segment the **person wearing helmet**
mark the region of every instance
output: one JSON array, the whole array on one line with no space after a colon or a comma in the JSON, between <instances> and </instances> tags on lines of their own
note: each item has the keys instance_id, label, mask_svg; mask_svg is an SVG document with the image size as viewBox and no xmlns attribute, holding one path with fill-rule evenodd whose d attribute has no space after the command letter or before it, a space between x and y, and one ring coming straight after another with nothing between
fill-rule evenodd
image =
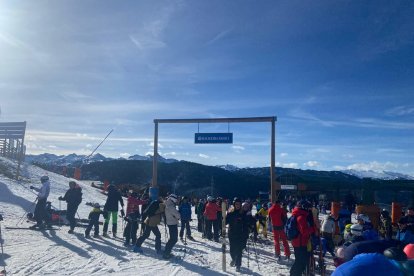
<instances>
[{"instance_id":1,"label":"person wearing helmet","mask_svg":"<svg viewBox=\"0 0 414 276\"><path fill-rule=\"evenodd\" d=\"M82 200L82 190L80 186L74 181L70 181L69 184L69 188L65 194L63 198L61 195L58 199L61 201L65 201L67 202L67 206L66 217L69 222L70 226L70 230L68 232L69 234L73 234L76 223L75 215L77 211L78 207Z\"/></svg>"},{"instance_id":2,"label":"person wearing helmet","mask_svg":"<svg viewBox=\"0 0 414 276\"><path fill-rule=\"evenodd\" d=\"M241 201L238 197L233 200L233 209L228 212L226 218L226 222L229 226L228 233L230 248L231 261L230 266L236 266L236 271L240 271L242 260L242 255L243 251L246 246L249 234L248 227L248 223L246 213L243 211Z\"/></svg>"},{"instance_id":3,"label":"person wearing helmet","mask_svg":"<svg viewBox=\"0 0 414 276\"><path fill-rule=\"evenodd\" d=\"M351 228L353 224L350 223L346 225L344 230L343 237L344 243L349 241L351 240L353 235L351 233Z\"/></svg>"},{"instance_id":4,"label":"person wearing helmet","mask_svg":"<svg viewBox=\"0 0 414 276\"><path fill-rule=\"evenodd\" d=\"M260 230L260 228L262 228L262 232L261 232L264 238L267 239L267 225L268 209L267 204L263 204L260 210L258 210L256 214L257 222L257 226L256 224L258 234Z\"/></svg>"},{"instance_id":5,"label":"person wearing helmet","mask_svg":"<svg viewBox=\"0 0 414 276\"><path fill-rule=\"evenodd\" d=\"M206 205L205 200L204 198L201 198L196 206L195 210L197 217L197 228L198 232L202 233L202 237L205 238L205 221L204 217L205 205Z\"/></svg>"},{"instance_id":6,"label":"person wearing helmet","mask_svg":"<svg viewBox=\"0 0 414 276\"><path fill-rule=\"evenodd\" d=\"M384 251L388 248L393 247L397 247L399 246L399 242L394 240L367 240L365 241L357 242L353 243L345 248L344 251L344 262L347 262L353 259L356 255L364 253L378 253L383 254Z\"/></svg>"},{"instance_id":7,"label":"person wearing helmet","mask_svg":"<svg viewBox=\"0 0 414 276\"><path fill-rule=\"evenodd\" d=\"M292 212L292 216L295 216L297 222L297 226L299 233L297 237L292 240L292 245L294 249L295 260L290 270L290 275L302 275L308 265L310 259L307 247L310 240L311 236L314 232L314 226L309 224L314 222L309 210L312 207L310 203L304 200L300 200L295 207Z\"/></svg>"},{"instance_id":8,"label":"person wearing helmet","mask_svg":"<svg viewBox=\"0 0 414 276\"><path fill-rule=\"evenodd\" d=\"M181 217L181 227L179 235L180 235L180 238L183 242L184 230L186 233L186 237L190 240L194 240L194 239L191 235L190 221L192 220L191 216L192 214L191 205L189 201L188 197L183 197L181 201L179 206L179 210Z\"/></svg>"},{"instance_id":9,"label":"person wearing helmet","mask_svg":"<svg viewBox=\"0 0 414 276\"><path fill-rule=\"evenodd\" d=\"M253 233L253 241L256 242L257 240L258 233L257 232L257 228L256 226L257 222L256 218L252 215L252 203L248 200L242 203L242 210L246 215L247 220L248 230L249 233ZM238 201L236 200L232 201L234 202ZM234 198L237 199L239 198Z\"/></svg>"},{"instance_id":10,"label":"person wearing helmet","mask_svg":"<svg viewBox=\"0 0 414 276\"><path fill-rule=\"evenodd\" d=\"M379 238L378 232L374 229L373 224L372 224L370 219L367 215L363 214L359 214L357 217L358 224L362 225L363 227L363 236L365 240L378 240Z\"/></svg>"},{"instance_id":11,"label":"person wearing helmet","mask_svg":"<svg viewBox=\"0 0 414 276\"><path fill-rule=\"evenodd\" d=\"M93 226L94 228L94 237L99 237L99 220L101 213L103 216L104 212L100 209L101 207L99 203L95 203L94 202L92 211L90 212L88 217L89 221L88 225L85 231L85 238L90 238L90 233L92 229Z\"/></svg>"},{"instance_id":12,"label":"person wearing helmet","mask_svg":"<svg viewBox=\"0 0 414 276\"><path fill-rule=\"evenodd\" d=\"M210 195L207 199L208 203L206 204L204 212L205 222L205 228L206 236L210 241L214 237L214 241L218 242L219 240L219 234L218 229L219 227L217 213L222 210L221 209L216 203L214 198ZM211 227L212 229L213 227L214 236L213 235Z\"/></svg>"},{"instance_id":13,"label":"person wearing helmet","mask_svg":"<svg viewBox=\"0 0 414 276\"><path fill-rule=\"evenodd\" d=\"M275 251L276 257L280 259L280 241L281 239L284 249L284 254L287 260L291 255L286 235L284 231L284 226L287 220L287 215L286 211L282 208L280 204L280 200L276 200L276 201L269 210L269 215L272 225L272 230L273 234Z\"/></svg>"},{"instance_id":14,"label":"person wearing helmet","mask_svg":"<svg viewBox=\"0 0 414 276\"><path fill-rule=\"evenodd\" d=\"M335 247L333 239L335 232L335 219L333 214L331 214L326 216L322 222L321 231L321 237L323 237L326 241L326 248L329 253L334 257L335 257L334 250ZM325 255L325 252L322 254Z\"/></svg>"},{"instance_id":15,"label":"person wearing helmet","mask_svg":"<svg viewBox=\"0 0 414 276\"><path fill-rule=\"evenodd\" d=\"M391 218L388 211L384 209L385 210L382 210L380 214L379 229L379 233L382 238L387 239L392 239L392 223Z\"/></svg>"},{"instance_id":16,"label":"person wearing helmet","mask_svg":"<svg viewBox=\"0 0 414 276\"><path fill-rule=\"evenodd\" d=\"M414 206L410 206L407 210L407 214L399 220L398 225L399 226L399 230L397 234L397 239L398 239L405 244L407 244L414 243Z\"/></svg>"},{"instance_id":17,"label":"person wearing helmet","mask_svg":"<svg viewBox=\"0 0 414 276\"><path fill-rule=\"evenodd\" d=\"M40 178L40 179L42 186L41 188L37 188L33 186L30 186L30 189L32 189L38 192L37 197L37 203L35 207L34 215L35 221L36 219L36 224L28 228L34 229L37 228L41 229L45 228L44 222L45 222L47 217L46 210L46 204L50 191L50 185L49 178L46 174Z\"/></svg>"},{"instance_id":18,"label":"person wearing helmet","mask_svg":"<svg viewBox=\"0 0 414 276\"><path fill-rule=\"evenodd\" d=\"M104 211L108 212L108 214L105 220L104 226L103 229L103 236L108 236L107 233L110 219L112 218L112 234L115 238L116 237L117 231L118 209L119 210L118 202L120 203L121 207L121 213L123 218L125 216L123 208L124 206L124 202L120 192L114 184L110 184L108 188L107 200L104 206Z\"/></svg>"},{"instance_id":19,"label":"person wearing helmet","mask_svg":"<svg viewBox=\"0 0 414 276\"><path fill-rule=\"evenodd\" d=\"M172 257L171 251L175 244L177 243L178 239L178 223L181 218L179 211L175 208L178 202L178 198L176 194L170 194L165 203L165 214L166 222L169 232L169 240L167 241L163 255L163 259L168 259Z\"/></svg>"}]
</instances>

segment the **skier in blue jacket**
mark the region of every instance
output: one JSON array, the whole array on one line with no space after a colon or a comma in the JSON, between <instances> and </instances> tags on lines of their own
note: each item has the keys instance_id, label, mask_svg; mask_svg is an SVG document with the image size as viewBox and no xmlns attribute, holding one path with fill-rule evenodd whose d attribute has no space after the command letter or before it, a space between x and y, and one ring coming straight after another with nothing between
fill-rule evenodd
<instances>
[{"instance_id":1,"label":"skier in blue jacket","mask_svg":"<svg viewBox=\"0 0 414 276\"><path fill-rule=\"evenodd\" d=\"M190 221L192 220L191 217L192 212L191 209L191 205L187 197L183 197L179 206L179 211L181 218L181 220L180 239L183 240L184 233L184 229L186 232L186 236L189 240L193 240L195 239L191 236Z\"/></svg>"}]
</instances>

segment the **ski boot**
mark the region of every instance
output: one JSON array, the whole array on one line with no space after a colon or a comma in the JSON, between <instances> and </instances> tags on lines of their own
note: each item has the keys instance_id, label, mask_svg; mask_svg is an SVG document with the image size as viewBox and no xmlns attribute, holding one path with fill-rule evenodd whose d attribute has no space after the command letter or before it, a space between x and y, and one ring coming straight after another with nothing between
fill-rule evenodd
<instances>
[{"instance_id":1,"label":"ski boot","mask_svg":"<svg viewBox=\"0 0 414 276\"><path fill-rule=\"evenodd\" d=\"M196 240L191 236L187 236L188 241L189 240L194 241Z\"/></svg>"},{"instance_id":2,"label":"ski boot","mask_svg":"<svg viewBox=\"0 0 414 276\"><path fill-rule=\"evenodd\" d=\"M164 259L170 259L170 258L174 257L174 255L170 253L165 253L165 251L162 257Z\"/></svg>"},{"instance_id":3,"label":"ski boot","mask_svg":"<svg viewBox=\"0 0 414 276\"><path fill-rule=\"evenodd\" d=\"M240 272L241 268L240 266L236 266L236 272Z\"/></svg>"},{"instance_id":4,"label":"ski boot","mask_svg":"<svg viewBox=\"0 0 414 276\"><path fill-rule=\"evenodd\" d=\"M29 229L35 229L39 226L36 224L31 226L30 225Z\"/></svg>"},{"instance_id":5,"label":"ski boot","mask_svg":"<svg viewBox=\"0 0 414 276\"><path fill-rule=\"evenodd\" d=\"M143 251L142 248L139 246L135 246L134 245L133 252L137 253L141 253L142 255Z\"/></svg>"}]
</instances>

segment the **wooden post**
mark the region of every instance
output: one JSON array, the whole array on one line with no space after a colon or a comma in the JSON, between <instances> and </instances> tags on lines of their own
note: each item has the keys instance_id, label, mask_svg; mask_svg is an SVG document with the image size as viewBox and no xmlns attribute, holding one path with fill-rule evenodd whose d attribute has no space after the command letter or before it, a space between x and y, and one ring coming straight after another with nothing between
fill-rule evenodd
<instances>
[{"instance_id":1,"label":"wooden post","mask_svg":"<svg viewBox=\"0 0 414 276\"><path fill-rule=\"evenodd\" d=\"M271 191L271 201L272 203L276 201L276 192L275 173L276 175L275 168L275 116L274 118L271 122L271 162L270 171Z\"/></svg>"}]
</instances>

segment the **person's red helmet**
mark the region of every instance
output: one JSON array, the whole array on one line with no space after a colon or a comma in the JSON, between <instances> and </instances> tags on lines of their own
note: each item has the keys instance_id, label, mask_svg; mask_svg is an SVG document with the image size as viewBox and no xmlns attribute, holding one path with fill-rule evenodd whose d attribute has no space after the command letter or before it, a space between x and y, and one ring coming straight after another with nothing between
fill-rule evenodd
<instances>
[{"instance_id":1,"label":"person's red helmet","mask_svg":"<svg viewBox=\"0 0 414 276\"><path fill-rule=\"evenodd\" d=\"M414 259L414 244L409 244L404 247L404 252L407 256L407 259Z\"/></svg>"}]
</instances>

